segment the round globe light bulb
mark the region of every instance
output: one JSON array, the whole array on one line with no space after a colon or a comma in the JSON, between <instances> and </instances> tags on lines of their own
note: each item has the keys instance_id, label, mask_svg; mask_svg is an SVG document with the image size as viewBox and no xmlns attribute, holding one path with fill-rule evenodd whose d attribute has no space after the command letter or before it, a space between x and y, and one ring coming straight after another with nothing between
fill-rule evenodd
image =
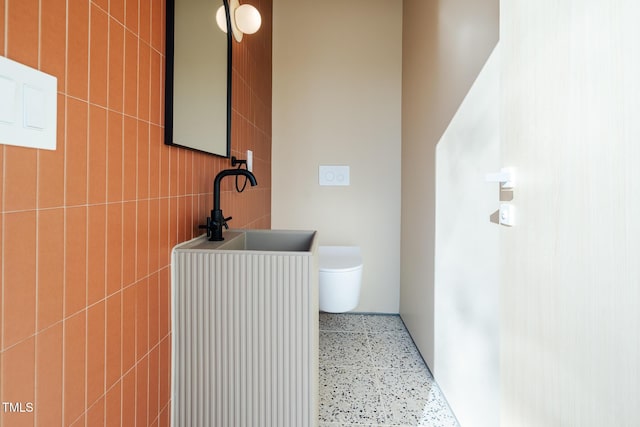
<instances>
[{"instance_id":1,"label":"round globe light bulb","mask_svg":"<svg viewBox=\"0 0 640 427\"><path fill-rule=\"evenodd\" d=\"M224 5L219 7L216 13L216 22L219 28L225 33L227 33L227 25L226 14L225 10Z\"/></svg>"},{"instance_id":2,"label":"round globe light bulb","mask_svg":"<svg viewBox=\"0 0 640 427\"><path fill-rule=\"evenodd\" d=\"M245 34L253 34L258 31L261 25L261 17L259 12L254 6L247 4L243 4L238 7L235 12L235 19L237 27Z\"/></svg>"}]
</instances>

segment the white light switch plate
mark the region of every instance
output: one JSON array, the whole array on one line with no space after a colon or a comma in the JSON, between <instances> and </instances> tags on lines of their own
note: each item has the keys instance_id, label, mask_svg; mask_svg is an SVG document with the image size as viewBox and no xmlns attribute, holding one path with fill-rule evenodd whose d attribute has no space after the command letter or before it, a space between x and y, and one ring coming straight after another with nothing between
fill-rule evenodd
<instances>
[{"instance_id":1,"label":"white light switch plate","mask_svg":"<svg viewBox=\"0 0 640 427\"><path fill-rule=\"evenodd\" d=\"M0 56L0 144L11 145L52 150L56 150L57 124L57 78L27 66Z\"/></svg>"},{"instance_id":2,"label":"white light switch plate","mask_svg":"<svg viewBox=\"0 0 640 427\"><path fill-rule=\"evenodd\" d=\"M319 184L322 186L346 186L350 185L350 166L326 165L319 165Z\"/></svg>"}]
</instances>

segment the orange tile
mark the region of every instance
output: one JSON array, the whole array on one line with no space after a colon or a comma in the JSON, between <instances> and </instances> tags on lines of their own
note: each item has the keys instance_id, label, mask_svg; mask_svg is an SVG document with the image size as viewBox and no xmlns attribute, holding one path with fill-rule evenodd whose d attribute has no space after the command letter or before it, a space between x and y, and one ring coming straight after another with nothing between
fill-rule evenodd
<instances>
[{"instance_id":1,"label":"orange tile","mask_svg":"<svg viewBox=\"0 0 640 427\"><path fill-rule=\"evenodd\" d=\"M86 414L86 426L104 426L105 422L105 399L106 398L102 397L93 404L88 410Z\"/></svg>"},{"instance_id":2,"label":"orange tile","mask_svg":"<svg viewBox=\"0 0 640 427\"><path fill-rule=\"evenodd\" d=\"M169 334L170 330L171 307L170 306L170 278L169 274L170 270L169 268L165 268L159 272L159 285L158 289L159 293L159 337L161 341Z\"/></svg>"},{"instance_id":3,"label":"orange tile","mask_svg":"<svg viewBox=\"0 0 640 427\"><path fill-rule=\"evenodd\" d=\"M145 199L149 197L149 148L149 124L141 120L137 120L137 182L138 190L137 195L138 199Z\"/></svg>"},{"instance_id":4,"label":"orange tile","mask_svg":"<svg viewBox=\"0 0 640 427\"><path fill-rule=\"evenodd\" d=\"M58 426L62 426L62 393L63 383L62 379L63 365L62 361L63 353L63 332L62 321L43 331L36 336L36 393L37 411L35 412L36 418L36 426L51 427Z\"/></svg>"},{"instance_id":5,"label":"orange tile","mask_svg":"<svg viewBox=\"0 0 640 427\"><path fill-rule=\"evenodd\" d=\"M182 218L178 215L180 215L179 204L179 198L174 197L174 198L169 199L169 247L174 248L179 241L179 236L181 235L182 223Z\"/></svg>"},{"instance_id":6,"label":"orange tile","mask_svg":"<svg viewBox=\"0 0 640 427\"><path fill-rule=\"evenodd\" d=\"M135 325L136 315L136 286L129 286L123 290L122 297L122 333L121 337L122 359L122 371L125 372L129 370L134 365L136 356L136 329Z\"/></svg>"},{"instance_id":7,"label":"orange tile","mask_svg":"<svg viewBox=\"0 0 640 427\"><path fill-rule=\"evenodd\" d=\"M143 41L149 45L151 44L151 36L150 32L151 22L151 6L152 0L140 0L139 5L139 35L142 41Z\"/></svg>"},{"instance_id":8,"label":"orange tile","mask_svg":"<svg viewBox=\"0 0 640 427\"><path fill-rule=\"evenodd\" d=\"M5 202L4 207L5 211L36 209L36 204L37 161L37 150L22 147L10 146L6 145L4 154L5 164L4 192Z\"/></svg>"},{"instance_id":9,"label":"orange tile","mask_svg":"<svg viewBox=\"0 0 640 427\"><path fill-rule=\"evenodd\" d=\"M148 306L148 279L146 278L135 284L136 292L136 358L139 359L148 353L148 325L149 321Z\"/></svg>"},{"instance_id":10,"label":"orange tile","mask_svg":"<svg viewBox=\"0 0 640 427\"><path fill-rule=\"evenodd\" d=\"M160 116L162 112L164 100L164 85L161 79L163 74L161 68L163 64L160 53L152 49L150 53L151 54L149 87L150 93L149 121L153 124L159 125L161 122Z\"/></svg>"},{"instance_id":11,"label":"orange tile","mask_svg":"<svg viewBox=\"0 0 640 427\"><path fill-rule=\"evenodd\" d=\"M137 221L136 230L137 234L136 241L136 281L148 275L149 241L149 222L148 218L149 214L149 205L148 200L139 200L137 208Z\"/></svg>"},{"instance_id":12,"label":"orange tile","mask_svg":"<svg viewBox=\"0 0 640 427\"><path fill-rule=\"evenodd\" d=\"M121 338L121 299L122 293L120 292L107 299L106 328L106 359L105 363L106 371L106 388L108 389L114 385L121 376Z\"/></svg>"},{"instance_id":13,"label":"orange tile","mask_svg":"<svg viewBox=\"0 0 640 427\"><path fill-rule=\"evenodd\" d=\"M26 0L17 2L13 1L8 5L7 16L7 57L21 63L34 68L38 68L38 46L39 24L39 9L38 0Z\"/></svg>"},{"instance_id":14,"label":"orange tile","mask_svg":"<svg viewBox=\"0 0 640 427\"><path fill-rule=\"evenodd\" d=\"M136 385L135 370L131 370L123 377L122 384L122 389L121 426L135 426L136 420L136 410L135 406L136 402L135 397Z\"/></svg>"},{"instance_id":15,"label":"orange tile","mask_svg":"<svg viewBox=\"0 0 640 427\"><path fill-rule=\"evenodd\" d=\"M93 205L88 207L88 228L89 232L87 244L87 305L90 305L105 298L106 261L106 205Z\"/></svg>"},{"instance_id":16,"label":"orange tile","mask_svg":"<svg viewBox=\"0 0 640 427\"><path fill-rule=\"evenodd\" d=\"M108 45L108 17L105 11L101 9L94 4L91 4L90 17L91 21L90 30L90 47L89 94L91 103L107 107L107 101Z\"/></svg>"},{"instance_id":17,"label":"orange tile","mask_svg":"<svg viewBox=\"0 0 640 427\"><path fill-rule=\"evenodd\" d=\"M4 260L4 251L2 243L3 241L3 234L4 214L2 208L2 200L1 195L2 191L0 190L0 258ZM4 303L0 302L0 331L4 330L3 329L4 321L3 304ZM1 353L4 349L3 340L0 336L0 360L1 358ZM0 277L3 277L4 270L3 267L2 262L0 262ZM3 292L4 283L3 279L0 279L0 292ZM3 150L0 146L0 163L2 160L2 154ZM2 168L0 165L0 173L2 172ZM0 374L1 372L1 362L0 364ZM3 186L0 184L0 188ZM0 1L0 7L1 5L1 0Z\"/></svg>"},{"instance_id":18,"label":"orange tile","mask_svg":"<svg viewBox=\"0 0 640 427\"><path fill-rule=\"evenodd\" d=\"M66 84L67 94L79 98L87 101L88 84L89 32L89 2L68 2L67 51L67 80Z\"/></svg>"},{"instance_id":19,"label":"orange tile","mask_svg":"<svg viewBox=\"0 0 640 427\"><path fill-rule=\"evenodd\" d=\"M138 0L125 0L125 23L127 28L133 33L137 35L139 26L138 23L139 15L138 4Z\"/></svg>"},{"instance_id":20,"label":"orange tile","mask_svg":"<svg viewBox=\"0 0 640 427\"><path fill-rule=\"evenodd\" d=\"M185 195L187 177L190 171L187 164L188 156L187 150L179 149L178 152L178 183L177 181L178 190L177 195L181 196Z\"/></svg>"},{"instance_id":21,"label":"orange tile","mask_svg":"<svg viewBox=\"0 0 640 427\"><path fill-rule=\"evenodd\" d=\"M131 116L137 116L137 110L138 90L137 86L138 80L137 74L138 72L138 40L134 34L131 31L125 30L124 37L124 113Z\"/></svg>"},{"instance_id":22,"label":"orange tile","mask_svg":"<svg viewBox=\"0 0 640 427\"><path fill-rule=\"evenodd\" d=\"M87 406L91 406L105 391L105 303L102 301L88 308L87 313L87 337L86 402Z\"/></svg>"},{"instance_id":23,"label":"orange tile","mask_svg":"<svg viewBox=\"0 0 640 427\"><path fill-rule=\"evenodd\" d=\"M86 229L87 217L87 209L85 205L84 207L67 208L65 214L65 303L64 308L66 317L86 308L86 285L87 281L86 273L87 233Z\"/></svg>"},{"instance_id":24,"label":"orange tile","mask_svg":"<svg viewBox=\"0 0 640 427\"><path fill-rule=\"evenodd\" d=\"M109 63L108 67L109 73L108 96L108 103L109 109L119 112L123 112L123 93L124 85L123 81L124 67L124 28L120 23L113 19L109 19L109 54L108 59ZM118 3L112 0L111 4Z\"/></svg>"},{"instance_id":25,"label":"orange tile","mask_svg":"<svg viewBox=\"0 0 640 427\"><path fill-rule=\"evenodd\" d=\"M114 387L109 390L106 395L106 412L105 427L120 427L125 424L121 424L121 383L117 382Z\"/></svg>"},{"instance_id":26,"label":"orange tile","mask_svg":"<svg viewBox=\"0 0 640 427\"><path fill-rule=\"evenodd\" d=\"M160 167L159 171L160 191L160 197L165 197L169 196L170 192L170 180L171 176L170 171L170 160L172 149L168 146L164 144L159 147L160 149Z\"/></svg>"},{"instance_id":27,"label":"orange tile","mask_svg":"<svg viewBox=\"0 0 640 427\"><path fill-rule=\"evenodd\" d=\"M159 418L158 427L169 427L170 425L170 407L166 405L161 411Z\"/></svg>"},{"instance_id":28,"label":"orange tile","mask_svg":"<svg viewBox=\"0 0 640 427\"><path fill-rule=\"evenodd\" d=\"M88 203L93 204L104 203L106 199L107 176L107 110L101 107L94 105L90 105L89 110L89 134L88 153L89 157L88 172Z\"/></svg>"},{"instance_id":29,"label":"orange tile","mask_svg":"<svg viewBox=\"0 0 640 427\"><path fill-rule=\"evenodd\" d=\"M180 172L179 157L179 149L174 147L170 147L169 160L170 161L169 168L170 179L169 186L169 191L171 196L177 196L179 193L179 186L180 182L179 177Z\"/></svg>"},{"instance_id":30,"label":"orange tile","mask_svg":"<svg viewBox=\"0 0 640 427\"><path fill-rule=\"evenodd\" d=\"M70 424L70 427L85 427L86 423L86 413L82 413L79 417Z\"/></svg>"},{"instance_id":31,"label":"orange tile","mask_svg":"<svg viewBox=\"0 0 640 427\"><path fill-rule=\"evenodd\" d=\"M206 224L206 217L210 216L210 211L211 207L209 201L210 196L207 194L198 194L198 224ZM199 230L199 234L203 234L204 230Z\"/></svg>"},{"instance_id":32,"label":"orange tile","mask_svg":"<svg viewBox=\"0 0 640 427\"><path fill-rule=\"evenodd\" d=\"M148 383L148 411L149 415L148 419L151 421L156 420L158 416L159 402L159 347L155 347L149 354Z\"/></svg>"},{"instance_id":33,"label":"orange tile","mask_svg":"<svg viewBox=\"0 0 640 427\"><path fill-rule=\"evenodd\" d=\"M4 288L3 301L4 307L3 316L4 327L2 348L4 349L32 335L35 331L36 278L35 274L36 262L36 214L34 210L25 212L9 213L4 214Z\"/></svg>"},{"instance_id":34,"label":"orange tile","mask_svg":"<svg viewBox=\"0 0 640 427\"><path fill-rule=\"evenodd\" d=\"M37 404L35 390L35 338L31 337L26 340L18 344L2 353L1 362L2 369L1 376L1 391L4 401L20 404L16 412L4 410L0 412L0 424L8 426L33 426L35 411ZM32 412L28 412L29 402L32 408Z\"/></svg>"},{"instance_id":35,"label":"orange tile","mask_svg":"<svg viewBox=\"0 0 640 427\"><path fill-rule=\"evenodd\" d=\"M165 36L164 30L165 20L165 1L157 2L152 0L151 5L151 20L150 24L151 38L151 44L154 49L160 52L163 52L163 43Z\"/></svg>"},{"instance_id":36,"label":"orange tile","mask_svg":"<svg viewBox=\"0 0 640 427\"><path fill-rule=\"evenodd\" d=\"M43 71L56 77L58 90L62 92L65 90L66 64L66 0L51 0L40 3L41 10L40 17L41 21L40 28L40 69Z\"/></svg>"},{"instance_id":37,"label":"orange tile","mask_svg":"<svg viewBox=\"0 0 640 427\"><path fill-rule=\"evenodd\" d=\"M150 46L146 43L141 41L139 44L139 57L138 62L139 66L138 75L138 118L147 121L149 120L150 84L150 61L151 51Z\"/></svg>"},{"instance_id":38,"label":"orange tile","mask_svg":"<svg viewBox=\"0 0 640 427\"><path fill-rule=\"evenodd\" d=\"M129 286L135 281L136 267L136 202L125 202L123 205L123 233L122 260L123 264L122 273L123 286Z\"/></svg>"},{"instance_id":39,"label":"orange tile","mask_svg":"<svg viewBox=\"0 0 640 427\"><path fill-rule=\"evenodd\" d=\"M194 168L193 163L194 165L194 151L185 151L184 153L186 158L185 161L185 187L184 194L189 195L193 193L194 183L194 177L193 172Z\"/></svg>"},{"instance_id":40,"label":"orange tile","mask_svg":"<svg viewBox=\"0 0 640 427\"><path fill-rule=\"evenodd\" d=\"M94 3L104 11L107 12L109 11L109 0L92 0Z\"/></svg>"},{"instance_id":41,"label":"orange tile","mask_svg":"<svg viewBox=\"0 0 640 427\"><path fill-rule=\"evenodd\" d=\"M124 168L123 177L123 182L124 200L128 201L135 200L137 196L137 121L134 117L124 116L124 128L123 151Z\"/></svg>"},{"instance_id":42,"label":"orange tile","mask_svg":"<svg viewBox=\"0 0 640 427\"><path fill-rule=\"evenodd\" d=\"M0 0L0 55L5 56L6 56L5 50L5 0Z\"/></svg>"},{"instance_id":43,"label":"orange tile","mask_svg":"<svg viewBox=\"0 0 640 427\"><path fill-rule=\"evenodd\" d=\"M140 360L136 366L136 426L148 426L149 424L147 419L148 415L148 359L146 356Z\"/></svg>"},{"instance_id":44,"label":"orange tile","mask_svg":"<svg viewBox=\"0 0 640 427\"><path fill-rule=\"evenodd\" d=\"M170 402L170 387L171 365L171 339L168 337L161 342L159 359L160 359L159 391L160 407L162 408Z\"/></svg>"},{"instance_id":45,"label":"orange tile","mask_svg":"<svg viewBox=\"0 0 640 427\"><path fill-rule=\"evenodd\" d=\"M37 301L37 330L44 329L63 319L64 283L64 208L38 211L38 247L37 292L38 296Z\"/></svg>"},{"instance_id":46,"label":"orange tile","mask_svg":"<svg viewBox=\"0 0 640 427\"><path fill-rule=\"evenodd\" d=\"M107 154L107 202L123 201L123 182L122 178L123 164L123 116L119 113L109 111L108 116L108 131Z\"/></svg>"},{"instance_id":47,"label":"orange tile","mask_svg":"<svg viewBox=\"0 0 640 427\"><path fill-rule=\"evenodd\" d=\"M68 97L67 102L66 124L67 134L65 150L66 162L66 206L85 204L87 199L87 155L88 133L87 125L88 115L88 103Z\"/></svg>"},{"instance_id":48,"label":"orange tile","mask_svg":"<svg viewBox=\"0 0 640 427\"><path fill-rule=\"evenodd\" d=\"M125 20L125 13L124 0L109 0L109 13L116 19L121 23L124 24Z\"/></svg>"},{"instance_id":49,"label":"orange tile","mask_svg":"<svg viewBox=\"0 0 640 427\"><path fill-rule=\"evenodd\" d=\"M37 175L38 199L38 208L60 207L64 205L64 161L65 145L64 141L65 129L65 121L66 97L62 94L58 94L57 121L57 135L56 150L38 150L38 171Z\"/></svg>"},{"instance_id":50,"label":"orange tile","mask_svg":"<svg viewBox=\"0 0 640 427\"><path fill-rule=\"evenodd\" d=\"M184 241L189 240L193 238L195 232L194 228L197 228L197 224L193 224L193 205L192 207L193 200L193 196L186 196L184 206L185 206L184 217L184 226L185 232Z\"/></svg>"},{"instance_id":51,"label":"orange tile","mask_svg":"<svg viewBox=\"0 0 640 427\"><path fill-rule=\"evenodd\" d=\"M86 361L85 357L86 341L86 312L82 311L68 318L64 322L64 356L63 393L64 399L63 403L64 425L69 425L79 417L84 412L85 404L85 367Z\"/></svg>"},{"instance_id":52,"label":"orange tile","mask_svg":"<svg viewBox=\"0 0 640 427\"><path fill-rule=\"evenodd\" d=\"M148 268L149 274L158 271L159 249L159 208L160 204L158 199L151 199L149 202L149 211L148 224L149 228L148 235Z\"/></svg>"},{"instance_id":53,"label":"orange tile","mask_svg":"<svg viewBox=\"0 0 640 427\"><path fill-rule=\"evenodd\" d=\"M162 129L158 126L152 125L150 126L149 147L149 198L157 198L160 193L160 149L162 134Z\"/></svg>"},{"instance_id":54,"label":"orange tile","mask_svg":"<svg viewBox=\"0 0 640 427\"><path fill-rule=\"evenodd\" d=\"M123 244L122 227L122 203L107 204L106 237L107 250L106 259L107 264L106 277L106 294L111 295L122 288L122 248Z\"/></svg>"},{"instance_id":55,"label":"orange tile","mask_svg":"<svg viewBox=\"0 0 640 427\"><path fill-rule=\"evenodd\" d=\"M3 182L4 180L4 157L5 147L7 146L1 145L0 146L0 176L3 177ZM4 212L4 181L0 186L0 213ZM1 2L3 0L0 0L0 6L2 5Z\"/></svg>"},{"instance_id":56,"label":"orange tile","mask_svg":"<svg viewBox=\"0 0 640 427\"><path fill-rule=\"evenodd\" d=\"M154 348L159 342L159 317L160 313L159 278L159 273L154 273L149 277L148 294L148 332L149 348Z\"/></svg>"},{"instance_id":57,"label":"orange tile","mask_svg":"<svg viewBox=\"0 0 640 427\"><path fill-rule=\"evenodd\" d=\"M159 218L159 268L163 268L169 264L169 258L171 250L169 239L169 199L165 198L161 198L159 204L158 216Z\"/></svg>"}]
</instances>

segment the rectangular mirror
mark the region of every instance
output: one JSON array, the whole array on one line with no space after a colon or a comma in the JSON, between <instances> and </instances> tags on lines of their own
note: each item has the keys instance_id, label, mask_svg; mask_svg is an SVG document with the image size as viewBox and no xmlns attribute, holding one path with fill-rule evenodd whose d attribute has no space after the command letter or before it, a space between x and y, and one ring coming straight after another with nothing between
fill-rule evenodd
<instances>
[{"instance_id":1,"label":"rectangular mirror","mask_svg":"<svg viewBox=\"0 0 640 427\"><path fill-rule=\"evenodd\" d=\"M219 29L216 23L216 12L220 6L228 7L224 0L167 0L166 25L167 29L165 99L165 144L179 146L225 157L230 157L231 57L231 39Z\"/></svg>"}]
</instances>

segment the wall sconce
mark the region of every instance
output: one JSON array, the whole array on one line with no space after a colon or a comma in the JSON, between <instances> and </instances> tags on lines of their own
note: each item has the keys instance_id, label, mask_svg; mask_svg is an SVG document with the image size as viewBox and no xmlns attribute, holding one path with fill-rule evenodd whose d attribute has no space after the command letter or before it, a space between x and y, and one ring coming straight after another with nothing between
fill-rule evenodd
<instances>
[{"instance_id":1,"label":"wall sconce","mask_svg":"<svg viewBox=\"0 0 640 427\"><path fill-rule=\"evenodd\" d=\"M247 4L240 5L238 0L229 0L229 10L232 32L236 41L240 42L242 40L243 34L253 34L258 31L261 25L261 16L259 12L254 6ZM216 21L220 29L226 33L227 31L226 13L225 13L224 5L217 10L216 17Z\"/></svg>"}]
</instances>

